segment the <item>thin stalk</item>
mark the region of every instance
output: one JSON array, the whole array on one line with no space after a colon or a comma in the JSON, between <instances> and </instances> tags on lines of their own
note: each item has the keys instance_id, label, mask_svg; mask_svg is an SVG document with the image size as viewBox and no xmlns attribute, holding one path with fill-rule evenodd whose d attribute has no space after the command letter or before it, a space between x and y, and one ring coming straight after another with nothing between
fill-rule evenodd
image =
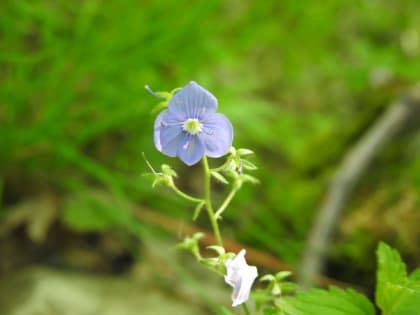
<instances>
[{"instance_id":1,"label":"thin stalk","mask_svg":"<svg viewBox=\"0 0 420 315\"><path fill-rule=\"evenodd\" d=\"M175 184L170 185L170 186L174 192L180 196L181 197L187 200L192 202L197 203L204 201L203 199L197 198L189 195L183 192L176 187Z\"/></svg>"},{"instance_id":2,"label":"thin stalk","mask_svg":"<svg viewBox=\"0 0 420 315\"><path fill-rule=\"evenodd\" d=\"M245 315L249 315L251 314L248 307L246 303L244 303L243 302L242 307L244 311L244 313Z\"/></svg>"},{"instance_id":3,"label":"thin stalk","mask_svg":"<svg viewBox=\"0 0 420 315\"><path fill-rule=\"evenodd\" d=\"M216 239L217 245L223 247L223 244L218 224L217 219L214 212L211 201L211 175L208 163L206 156L204 156L203 159L203 163L205 187L205 199L204 197L207 212L208 212L209 219L211 223L214 234Z\"/></svg>"},{"instance_id":4,"label":"thin stalk","mask_svg":"<svg viewBox=\"0 0 420 315\"><path fill-rule=\"evenodd\" d=\"M3 206L3 195L4 183L2 178L0 178L0 215L2 214Z\"/></svg>"},{"instance_id":5,"label":"thin stalk","mask_svg":"<svg viewBox=\"0 0 420 315\"><path fill-rule=\"evenodd\" d=\"M238 190L238 189L237 185L234 185L224 201L215 214L216 220L219 219L224 211L228 206L237 192Z\"/></svg>"}]
</instances>

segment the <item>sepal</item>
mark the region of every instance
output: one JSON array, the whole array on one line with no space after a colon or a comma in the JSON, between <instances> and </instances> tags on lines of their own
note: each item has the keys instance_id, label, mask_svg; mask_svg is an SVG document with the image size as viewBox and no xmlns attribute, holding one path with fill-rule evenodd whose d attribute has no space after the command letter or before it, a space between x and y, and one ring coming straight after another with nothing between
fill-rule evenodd
<instances>
[{"instance_id":1,"label":"sepal","mask_svg":"<svg viewBox=\"0 0 420 315\"><path fill-rule=\"evenodd\" d=\"M159 102L156 106L155 105L151 111L152 115L163 110L167 108L169 104L169 102L175 93L179 91L182 88L177 88L171 91L172 92L158 91L154 91L147 85L144 86L145 90L155 97L162 100L163 101Z\"/></svg>"},{"instance_id":2,"label":"sepal","mask_svg":"<svg viewBox=\"0 0 420 315\"><path fill-rule=\"evenodd\" d=\"M199 240L204 237L204 233L198 232L190 236L185 237L183 241L177 245L178 248L186 250L192 253L197 259L201 260L201 256L199 246Z\"/></svg>"},{"instance_id":3,"label":"sepal","mask_svg":"<svg viewBox=\"0 0 420 315\"><path fill-rule=\"evenodd\" d=\"M227 179L222 175L219 172L215 171L211 171L211 176L212 176L219 182L224 184L228 184L229 183Z\"/></svg>"}]
</instances>

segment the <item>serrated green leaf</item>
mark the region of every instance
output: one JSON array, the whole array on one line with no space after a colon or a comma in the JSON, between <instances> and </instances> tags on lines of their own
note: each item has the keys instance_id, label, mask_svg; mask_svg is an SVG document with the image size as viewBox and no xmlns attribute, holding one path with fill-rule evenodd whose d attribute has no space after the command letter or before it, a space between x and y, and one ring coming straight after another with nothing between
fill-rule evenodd
<instances>
[{"instance_id":1,"label":"serrated green leaf","mask_svg":"<svg viewBox=\"0 0 420 315\"><path fill-rule=\"evenodd\" d=\"M228 184L229 183L227 179L224 176L217 172L213 171L212 170L211 174L216 180L224 184Z\"/></svg>"},{"instance_id":2,"label":"serrated green leaf","mask_svg":"<svg viewBox=\"0 0 420 315\"><path fill-rule=\"evenodd\" d=\"M331 287L329 290L315 289L305 292L299 292L296 297L283 297L276 302L277 306L281 309L288 315L374 315L375 311L373 306L367 298L361 294L349 289L345 290L334 287Z\"/></svg>"},{"instance_id":3,"label":"serrated green leaf","mask_svg":"<svg viewBox=\"0 0 420 315\"><path fill-rule=\"evenodd\" d=\"M400 256L398 252L385 243L381 242L378 247L377 253L378 265L377 277L379 282L387 282L403 284L407 281L407 276L406 269L405 265Z\"/></svg>"},{"instance_id":4,"label":"serrated green leaf","mask_svg":"<svg viewBox=\"0 0 420 315\"><path fill-rule=\"evenodd\" d=\"M376 298L376 302L384 314L393 315L420 315L420 284L417 273L415 271L414 275L408 278L405 265L397 251L384 243L380 243L377 250L378 264L377 279Z\"/></svg>"},{"instance_id":5,"label":"serrated green leaf","mask_svg":"<svg viewBox=\"0 0 420 315\"><path fill-rule=\"evenodd\" d=\"M376 302L383 312L383 314L392 315L420 315L420 273L417 269L410 277L407 276L406 267L399 254L396 250L384 243L380 243L377 250L378 264L377 281L376 298Z\"/></svg>"}]
</instances>

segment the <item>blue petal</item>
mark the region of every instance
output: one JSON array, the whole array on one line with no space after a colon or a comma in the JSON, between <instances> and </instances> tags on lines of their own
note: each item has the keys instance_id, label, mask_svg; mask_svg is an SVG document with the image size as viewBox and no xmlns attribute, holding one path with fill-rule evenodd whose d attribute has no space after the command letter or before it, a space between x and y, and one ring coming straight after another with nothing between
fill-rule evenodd
<instances>
[{"instance_id":1,"label":"blue petal","mask_svg":"<svg viewBox=\"0 0 420 315\"><path fill-rule=\"evenodd\" d=\"M188 84L172 97L169 103L169 109L174 115L178 115L185 118L195 118L200 119L207 114L214 113L217 108L217 99L208 91L193 81Z\"/></svg>"},{"instance_id":2,"label":"blue petal","mask_svg":"<svg viewBox=\"0 0 420 315\"><path fill-rule=\"evenodd\" d=\"M189 166L193 165L200 161L204 154L204 146L202 142L199 137L190 134L184 133L184 137L178 148L177 155L183 162Z\"/></svg>"},{"instance_id":3,"label":"blue petal","mask_svg":"<svg viewBox=\"0 0 420 315\"><path fill-rule=\"evenodd\" d=\"M210 157L215 158L221 157L227 153L232 145L233 137L233 130L232 126L230 122L223 114L217 113L213 113L213 114L206 116L202 122L203 126L203 131L200 135L205 147L205 154Z\"/></svg>"},{"instance_id":4,"label":"blue petal","mask_svg":"<svg viewBox=\"0 0 420 315\"><path fill-rule=\"evenodd\" d=\"M167 110L166 110L159 114L155 121L155 128L154 139L156 148L163 153L168 156L175 157L177 152L178 147L180 142L183 138L183 131L182 126L183 122L179 120L175 117Z\"/></svg>"},{"instance_id":5,"label":"blue petal","mask_svg":"<svg viewBox=\"0 0 420 315\"><path fill-rule=\"evenodd\" d=\"M162 123L165 118L167 114L167 110L164 110L158 115L154 123L154 140L155 146L157 149L157 150L161 152L162 150L162 148L160 140L160 132L162 125Z\"/></svg>"}]
</instances>

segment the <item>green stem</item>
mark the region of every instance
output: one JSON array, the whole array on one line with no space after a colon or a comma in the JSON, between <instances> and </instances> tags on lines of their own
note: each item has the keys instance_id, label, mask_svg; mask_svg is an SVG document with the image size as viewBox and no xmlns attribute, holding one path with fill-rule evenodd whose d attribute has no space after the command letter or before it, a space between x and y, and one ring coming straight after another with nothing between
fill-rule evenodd
<instances>
[{"instance_id":1,"label":"green stem","mask_svg":"<svg viewBox=\"0 0 420 315\"><path fill-rule=\"evenodd\" d=\"M1 215L3 208L3 195L4 183L2 178L0 178L0 215Z\"/></svg>"},{"instance_id":2,"label":"green stem","mask_svg":"<svg viewBox=\"0 0 420 315\"><path fill-rule=\"evenodd\" d=\"M203 157L203 161L205 188L205 199L204 197L206 207L208 214L213 230L216 239L217 245L223 247L222 239L221 236L216 216L215 216L211 201L211 174L206 156Z\"/></svg>"},{"instance_id":3,"label":"green stem","mask_svg":"<svg viewBox=\"0 0 420 315\"><path fill-rule=\"evenodd\" d=\"M172 183L170 186L174 192L183 198L189 201L197 203L205 201L202 199L193 197L183 192L176 187L175 184Z\"/></svg>"},{"instance_id":4,"label":"green stem","mask_svg":"<svg viewBox=\"0 0 420 315\"><path fill-rule=\"evenodd\" d=\"M216 212L215 215L217 221L221 216L224 211L228 206L239 189L237 185L233 185L231 190L222 204Z\"/></svg>"},{"instance_id":5,"label":"green stem","mask_svg":"<svg viewBox=\"0 0 420 315\"><path fill-rule=\"evenodd\" d=\"M248 307L246 303L244 303L243 302L242 307L244 311L244 313L245 315L249 315L251 314Z\"/></svg>"}]
</instances>

